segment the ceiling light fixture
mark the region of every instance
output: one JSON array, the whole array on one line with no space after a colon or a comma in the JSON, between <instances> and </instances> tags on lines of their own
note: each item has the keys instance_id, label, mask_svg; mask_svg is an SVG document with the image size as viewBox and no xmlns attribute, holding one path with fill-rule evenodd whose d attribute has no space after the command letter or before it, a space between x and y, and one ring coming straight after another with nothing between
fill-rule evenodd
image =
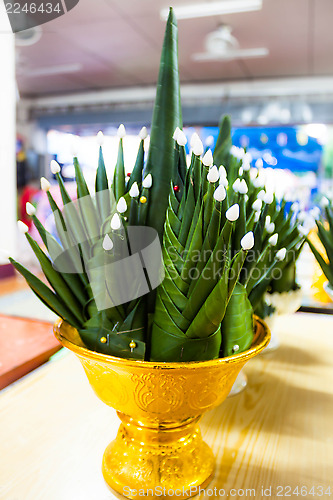
<instances>
[{"instance_id":1,"label":"ceiling light fixture","mask_svg":"<svg viewBox=\"0 0 333 500\"><path fill-rule=\"evenodd\" d=\"M178 20L183 19L188 19L205 17L229 14L252 11L259 10L262 8L262 0L222 0L220 1L179 6L174 7L174 12ZM160 13L161 19L165 20L167 18L169 10L168 8L163 8Z\"/></svg>"}]
</instances>

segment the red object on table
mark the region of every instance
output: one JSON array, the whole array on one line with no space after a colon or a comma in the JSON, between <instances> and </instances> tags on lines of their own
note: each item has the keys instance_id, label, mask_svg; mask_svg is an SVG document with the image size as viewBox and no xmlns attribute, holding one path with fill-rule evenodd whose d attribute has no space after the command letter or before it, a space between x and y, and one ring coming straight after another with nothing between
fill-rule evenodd
<instances>
[{"instance_id":1,"label":"red object on table","mask_svg":"<svg viewBox=\"0 0 333 500\"><path fill-rule=\"evenodd\" d=\"M55 353L62 347L53 334L53 327L51 323L43 321L0 315L0 390L28 373L47 361Z\"/></svg>"}]
</instances>

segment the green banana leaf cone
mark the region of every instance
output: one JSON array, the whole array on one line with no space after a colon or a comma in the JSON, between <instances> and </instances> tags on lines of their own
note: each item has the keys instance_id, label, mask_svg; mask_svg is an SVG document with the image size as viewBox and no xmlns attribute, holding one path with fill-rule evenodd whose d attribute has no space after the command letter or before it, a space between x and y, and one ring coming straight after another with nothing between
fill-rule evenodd
<instances>
[{"instance_id":1,"label":"green banana leaf cone","mask_svg":"<svg viewBox=\"0 0 333 500\"><path fill-rule=\"evenodd\" d=\"M288 263L292 265L292 252L297 248L296 257L305 241L298 231L292 214L285 214L285 206L267 193L259 204L260 174L253 180L250 174L250 165L245 153L238 159L232 154L231 125L229 116L222 119L214 156L209 149L205 152L198 136L192 138L190 159L188 166L185 148L187 140L182 128L178 64L178 31L174 12L170 9L163 44L148 154L145 163L145 127L140 133L140 142L135 164L129 179L125 174L123 142L126 132L123 124L118 128L119 145L113 180L110 185L103 156L101 132L97 135L100 143L94 193L90 193L78 160L74 158L78 201L72 202L56 162L51 169L57 180L63 204L61 209L51 194L49 183L42 178L42 187L46 192L55 220L57 239L46 230L33 212L32 219L45 247L39 246L27 232L27 226L20 224L49 284L44 283L14 259L9 260L24 277L33 291L43 303L77 330L88 349L109 355L140 360L174 362L207 360L236 354L249 348L253 339L253 313L272 282L274 269L282 271ZM158 249L149 262L144 261L144 249L135 248L129 237L131 227L139 230L143 226L154 232ZM120 277L113 269L119 269L127 250L129 257L141 258L140 273L130 262ZM132 283L132 293L117 301L126 283ZM272 226L279 235L271 240ZM150 272L149 264L156 268L153 278ZM144 275L144 287L139 276Z\"/></svg>"}]
</instances>

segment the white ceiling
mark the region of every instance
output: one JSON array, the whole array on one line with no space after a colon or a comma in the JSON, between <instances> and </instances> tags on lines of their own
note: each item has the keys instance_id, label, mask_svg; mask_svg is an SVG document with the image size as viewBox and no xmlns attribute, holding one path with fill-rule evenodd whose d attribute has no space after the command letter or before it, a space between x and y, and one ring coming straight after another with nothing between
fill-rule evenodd
<instances>
[{"instance_id":1,"label":"white ceiling","mask_svg":"<svg viewBox=\"0 0 333 500\"><path fill-rule=\"evenodd\" d=\"M159 11L168 4L162 0L80 0L77 6L65 15L42 26L43 33L41 38L35 45L19 48L18 70L18 84L21 95L26 97L111 88L147 85L156 83L165 22L160 20ZM224 82L230 80L250 80L262 78L333 75L333 0L263 0L263 7L260 11L179 21L179 44L180 74L182 83L209 82ZM239 40L240 48L267 47L270 53L268 57L248 60L208 62L194 62L191 57L194 52L203 52L205 36L223 22L233 26L233 35ZM29 76L29 71L38 70L55 65L67 65L81 63L81 69L77 72L59 75L39 76ZM174 0L173 5L185 5L199 0Z\"/></svg>"}]
</instances>

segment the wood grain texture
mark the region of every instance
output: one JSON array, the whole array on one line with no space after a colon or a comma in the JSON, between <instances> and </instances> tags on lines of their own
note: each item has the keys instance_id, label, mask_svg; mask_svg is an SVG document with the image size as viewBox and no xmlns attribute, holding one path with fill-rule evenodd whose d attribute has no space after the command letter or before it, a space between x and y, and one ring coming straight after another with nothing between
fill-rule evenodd
<instances>
[{"instance_id":1,"label":"wood grain texture","mask_svg":"<svg viewBox=\"0 0 333 500\"><path fill-rule=\"evenodd\" d=\"M276 486L323 486L326 490L333 478L333 318L322 315L297 314L280 319L276 325L282 346L274 353L259 356L249 362L245 369L249 382L247 389L241 394L227 399L220 407L204 415L201 425L203 436L217 457L216 474L209 488L224 488L227 493L232 489L256 489L255 498L262 498L261 487L272 487L272 498L277 498ZM109 500L116 497L105 485L101 472L101 459L105 447L115 437L119 421L114 411L101 403L93 393L78 360L69 352L65 357L45 365L0 394L0 498L6 500ZM246 498L244 494L232 498ZM310 495L306 498L320 498Z\"/></svg>"}]
</instances>

